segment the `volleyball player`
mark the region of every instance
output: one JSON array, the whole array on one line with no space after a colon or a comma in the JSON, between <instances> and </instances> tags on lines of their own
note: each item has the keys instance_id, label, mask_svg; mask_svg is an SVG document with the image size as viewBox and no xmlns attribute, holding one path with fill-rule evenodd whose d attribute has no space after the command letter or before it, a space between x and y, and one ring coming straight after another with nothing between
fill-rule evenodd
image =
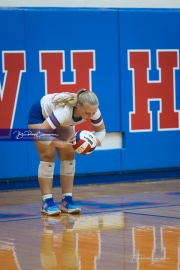
<instances>
[{"instance_id":1,"label":"volleyball player","mask_svg":"<svg viewBox=\"0 0 180 270\"><path fill-rule=\"evenodd\" d=\"M57 215L62 212L71 213L78 213L82 210L74 203L72 195L75 169L75 153L72 146L72 143L75 137L74 126L82 123L87 120L90 120L94 129L97 145L101 143L106 134L105 127L99 108L99 102L96 94L85 89L80 89L77 94L75 93L57 93L45 95L31 107L28 119L28 128L31 130L49 130L55 133L56 136L53 136L47 132L47 140L41 140L41 137L33 141L35 145L40 159L38 170L38 179L42 196L42 203L41 212L50 215ZM62 202L59 208L53 200L52 189L54 170L56 151L59 159L60 159L60 180L62 192Z\"/></svg>"}]
</instances>

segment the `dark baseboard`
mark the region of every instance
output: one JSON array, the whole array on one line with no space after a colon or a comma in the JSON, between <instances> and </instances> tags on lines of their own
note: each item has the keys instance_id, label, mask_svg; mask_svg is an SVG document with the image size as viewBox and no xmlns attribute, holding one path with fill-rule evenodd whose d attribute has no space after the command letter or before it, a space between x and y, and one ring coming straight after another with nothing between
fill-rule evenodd
<instances>
[{"instance_id":1,"label":"dark baseboard","mask_svg":"<svg viewBox=\"0 0 180 270\"><path fill-rule=\"evenodd\" d=\"M79 175L75 175L74 185L76 186L80 185L107 184L117 183L130 182L149 181L160 180L167 180L180 178L180 168L173 168L175 169L161 170L153 170L122 172L118 172L93 174ZM37 177L29 177L31 178L5 179L0 179L0 192L5 191L19 190L34 189L39 188ZM59 187L60 185L59 180L59 176L55 175L53 183L53 187Z\"/></svg>"}]
</instances>

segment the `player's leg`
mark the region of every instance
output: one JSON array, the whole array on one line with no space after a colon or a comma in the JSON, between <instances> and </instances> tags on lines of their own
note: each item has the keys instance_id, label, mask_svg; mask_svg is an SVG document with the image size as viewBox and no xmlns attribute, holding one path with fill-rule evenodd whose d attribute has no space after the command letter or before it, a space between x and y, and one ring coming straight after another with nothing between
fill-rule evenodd
<instances>
[{"instance_id":1,"label":"player's leg","mask_svg":"<svg viewBox=\"0 0 180 270\"><path fill-rule=\"evenodd\" d=\"M68 148L64 149L58 149L58 155L61 161L60 168L60 179L62 190L62 197L63 195L62 203L60 207L60 208L62 212L73 213L78 213L82 210L74 203L72 196L73 190L74 177L75 169L75 154L73 149L70 145Z\"/></svg>"},{"instance_id":2,"label":"player's leg","mask_svg":"<svg viewBox=\"0 0 180 270\"><path fill-rule=\"evenodd\" d=\"M82 210L79 207L74 204L72 197L74 179L75 167L75 154L74 150L71 145L67 148L62 148L57 149L58 155L59 158L61 162L60 165L60 179L62 190L62 195L63 197L61 207L60 206L61 211L71 213L78 213ZM60 133L59 137L63 140L67 140L74 132L74 128L72 127L68 127L70 128L61 129L61 128L56 131Z\"/></svg>"},{"instance_id":3,"label":"player's leg","mask_svg":"<svg viewBox=\"0 0 180 270\"><path fill-rule=\"evenodd\" d=\"M55 148L51 146L44 145L38 141L34 141L40 160L38 170L38 179L42 196L42 205L41 212L50 215L60 214L60 210L59 208L54 202L52 194L52 187L54 171L54 167L55 163L54 164L55 158ZM30 130L34 129L38 129L38 125L34 125L29 125Z\"/></svg>"},{"instance_id":4,"label":"player's leg","mask_svg":"<svg viewBox=\"0 0 180 270\"><path fill-rule=\"evenodd\" d=\"M54 171L54 167L55 163L54 164L55 158L55 148L50 146L46 146L38 142L34 142L37 149L40 159L40 161L38 171L38 179L41 191L42 197L42 205L41 212L50 215L60 214L60 210L59 208L54 202L52 194L52 187Z\"/></svg>"}]
</instances>

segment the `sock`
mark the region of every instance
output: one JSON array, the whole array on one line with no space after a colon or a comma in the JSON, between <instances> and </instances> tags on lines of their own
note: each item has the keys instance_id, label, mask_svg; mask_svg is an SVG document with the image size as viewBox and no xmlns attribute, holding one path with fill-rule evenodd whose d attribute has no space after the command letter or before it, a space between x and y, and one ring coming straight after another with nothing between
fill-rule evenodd
<instances>
[{"instance_id":1,"label":"sock","mask_svg":"<svg viewBox=\"0 0 180 270\"><path fill-rule=\"evenodd\" d=\"M49 198L52 198L52 194L45 194L47 195L43 195L42 198L43 201Z\"/></svg>"},{"instance_id":2,"label":"sock","mask_svg":"<svg viewBox=\"0 0 180 270\"><path fill-rule=\"evenodd\" d=\"M63 199L67 196L71 196L72 198L72 193L64 193L62 194L63 198Z\"/></svg>"}]
</instances>

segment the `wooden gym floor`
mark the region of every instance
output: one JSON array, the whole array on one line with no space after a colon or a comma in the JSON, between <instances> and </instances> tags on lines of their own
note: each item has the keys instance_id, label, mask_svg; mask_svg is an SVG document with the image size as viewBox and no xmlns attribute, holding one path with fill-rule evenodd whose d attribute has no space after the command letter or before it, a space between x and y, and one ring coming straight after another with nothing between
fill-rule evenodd
<instances>
[{"instance_id":1,"label":"wooden gym floor","mask_svg":"<svg viewBox=\"0 0 180 270\"><path fill-rule=\"evenodd\" d=\"M136 269L147 270L169 269L168 270L180 269L180 179L174 180L111 184L107 185L75 186L73 194L74 200L82 209L81 215L71 215L65 214L55 217L49 217L40 214L41 200L40 189L35 190L4 192L0 192L0 270L41 270L110 270L108 269L117 270L121 269L126 270ZM56 203L60 204L61 198L61 192L60 188L54 188L53 193Z\"/></svg>"}]
</instances>

